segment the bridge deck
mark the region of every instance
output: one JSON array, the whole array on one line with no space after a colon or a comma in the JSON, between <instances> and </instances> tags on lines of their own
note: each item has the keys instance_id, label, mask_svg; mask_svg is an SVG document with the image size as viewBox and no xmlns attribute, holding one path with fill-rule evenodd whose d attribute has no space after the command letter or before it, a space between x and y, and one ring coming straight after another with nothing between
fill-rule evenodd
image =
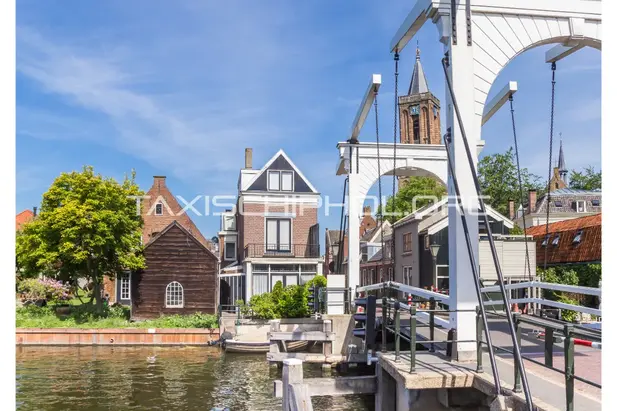
<instances>
[{"instance_id":1,"label":"bridge deck","mask_svg":"<svg viewBox=\"0 0 617 411\"><path fill-rule=\"evenodd\" d=\"M436 344L437 353L418 352L416 377L409 374L409 352L403 352L397 366L408 380L411 387L424 379L431 385L440 379L456 384L473 384L472 374L476 376L476 362L464 363L450 363L445 354L446 344ZM563 374L525 360L524 361L531 392L535 399L561 410L565 409L565 383ZM601 384L601 350L575 345L575 375ZM601 410L601 390L579 381L575 381L574 409L588 411ZM533 327L524 324L521 350L524 356L533 358L537 361L544 361L544 341L531 335ZM507 329L506 319L488 319L493 345L512 350L512 341ZM499 353L496 357L500 379L506 387L512 388L514 383L514 364L511 354ZM563 344L555 344L553 366L558 369L564 369ZM483 371L482 379L492 384L493 378L488 352L483 355ZM418 343L429 339L429 328L417 328ZM441 329L435 329L435 340L447 340L447 331ZM409 320L403 318L400 323L403 334L409 335ZM394 353L390 352L386 358L394 360Z\"/></svg>"}]
</instances>

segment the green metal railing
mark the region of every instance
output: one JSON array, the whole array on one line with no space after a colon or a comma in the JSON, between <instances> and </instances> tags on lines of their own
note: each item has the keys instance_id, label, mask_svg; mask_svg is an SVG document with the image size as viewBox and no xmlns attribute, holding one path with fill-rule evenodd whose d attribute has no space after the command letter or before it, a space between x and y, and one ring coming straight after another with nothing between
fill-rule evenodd
<instances>
[{"instance_id":1,"label":"green metal railing","mask_svg":"<svg viewBox=\"0 0 617 411\"><path fill-rule=\"evenodd\" d=\"M523 325L526 324L544 329L544 362L522 355L522 359L544 367L564 375L566 394L566 411L574 411L574 382L577 380L597 388L602 388L601 384L575 375L574 362L575 357L574 342L576 336L583 337L593 340L601 340L601 332L577 328L573 323L563 323L557 324L531 317L523 316L519 313L513 313L513 320L515 324L517 341L520 347L522 340L522 333ZM477 372L483 372L482 364L483 348L486 343L482 340L483 326L478 307L478 313L476 318L477 336ZM558 342L564 342L564 370L559 369L553 366L554 345ZM518 393L522 391L519 368L515 364L514 371L514 391ZM494 350L512 354L512 350L501 347L494 346ZM493 316L504 317L504 315L491 313L486 313ZM564 336L556 336L560 332Z\"/></svg>"},{"instance_id":2,"label":"green metal railing","mask_svg":"<svg viewBox=\"0 0 617 411\"><path fill-rule=\"evenodd\" d=\"M483 355L487 345L483 337L485 330L479 306L474 310L457 310L461 312L476 311L476 340L458 340L454 330L449 330L447 339L438 341L435 337L436 315L455 312L455 310L443 309L438 308L435 298L424 299L415 297L411 306L401 302L396 298L388 297L388 290L381 290L382 298L379 305L382 313L381 330L382 342L380 348L381 353L388 353L387 340L388 333L394 334L394 351L396 363L402 358L401 339L409 343L410 374L416 372L417 343L428 346L429 352L435 352L435 344L447 344L446 352L454 360L455 352L451 345L455 343L476 343L477 351L477 363L476 372L484 373ZM576 375L574 366L575 348L575 337L582 337L592 341L601 341L601 331L579 327L575 324L522 315L516 312L512 314L517 345L521 346L524 326L528 325L543 331L545 336L544 345L544 362L524 355L520 356L523 361L528 361L564 375L566 398L566 411L574 411L574 384L576 380L600 389L601 384ZM513 350L493 345L494 351L513 355L514 367L514 392L519 393L523 391L520 368ZM564 342L564 369L559 369L554 366L555 344ZM417 338L418 329L427 326L430 332L428 340ZM409 313L409 327L401 326L401 317L402 313ZM418 313L428 313L428 323L418 322ZM506 319L505 314L494 312L486 315ZM409 336L403 332L404 327L409 329Z\"/></svg>"}]
</instances>

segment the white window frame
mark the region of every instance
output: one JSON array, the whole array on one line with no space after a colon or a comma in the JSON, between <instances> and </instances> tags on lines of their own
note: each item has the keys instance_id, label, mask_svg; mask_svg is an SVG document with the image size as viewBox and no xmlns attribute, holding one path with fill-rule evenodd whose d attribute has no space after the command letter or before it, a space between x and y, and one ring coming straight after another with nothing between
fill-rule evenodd
<instances>
[{"instance_id":1,"label":"white window frame","mask_svg":"<svg viewBox=\"0 0 617 411\"><path fill-rule=\"evenodd\" d=\"M293 192L294 190L295 181L294 171L290 170L281 170L280 173L280 181L279 185L280 187L280 191L289 192ZM283 175L285 174L291 174L291 189L287 190L283 188Z\"/></svg>"},{"instance_id":2,"label":"white window frame","mask_svg":"<svg viewBox=\"0 0 617 411\"><path fill-rule=\"evenodd\" d=\"M180 283L176 281L172 281L166 286L165 295L165 308L183 308L184 306L184 291L183 287ZM176 284L180 287L181 295L181 300L179 304L169 304L168 294L171 286L173 285Z\"/></svg>"},{"instance_id":3,"label":"white window frame","mask_svg":"<svg viewBox=\"0 0 617 411\"><path fill-rule=\"evenodd\" d=\"M293 218L285 217L264 217L264 236L265 252L283 252L291 254L294 250L293 245ZM280 232L280 221L282 220L289 221L289 244L282 244L288 246L289 250L281 249ZM268 241L268 220L274 220L278 221L277 226L277 230L276 234L277 238L276 245L276 249L269 248L270 244Z\"/></svg>"},{"instance_id":4,"label":"white window frame","mask_svg":"<svg viewBox=\"0 0 617 411\"><path fill-rule=\"evenodd\" d=\"M436 265L435 268L435 277L434 275L435 284L434 284L438 289L439 290L438 286L440 277L441 278L448 278L449 280L449 273L447 276L439 275L438 275L440 266L441 267L449 267L449 265L443 264L441 265ZM449 285L448 288L449 290Z\"/></svg>"},{"instance_id":5,"label":"white window frame","mask_svg":"<svg viewBox=\"0 0 617 411\"><path fill-rule=\"evenodd\" d=\"M584 200L576 200L576 209L577 213L585 213L586 211L586 201ZM582 202L582 210L581 210L579 205L581 204Z\"/></svg>"},{"instance_id":6,"label":"white window frame","mask_svg":"<svg viewBox=\"0 0 617 411\"><path fill-rule=\"evenodd\" d=\"M235 239L231 240L225 239L224 242L224 248L223 252L225 261L236 261L237 257L236 255L237 253L237 243ZM234 244L234 254L232 258L228 257L227 254L227 244Z\"/></svg>"},{"instance_id":7,"label":"white window frame","mask_svg":"<svg viewBox=\"0 0 617 411\"><path fill-rule=\"evenodd\" d=\"M403 280L406 285L411 285L411 280L412 266L404 266L403 269Z\"/></svg>"},{"instance_id":8,"label":"white window frame","mask_svg":"<svg viewBox=\"0 0 617 411\"><path fill-rule=\"evenodd\" d=\"M280 171L276 170L268 170L267 173L267 190L270 191L281 191L281 176ZM276 189L271 188L270 183L270 175L275 173L278 174L278 180L277 178L278 184L278 188Z\"/></svg>"},{"instance_id":9,"label":"white window frame","mask_svg":"<svg viewBox=\"0 0 617 411\"><path fill-rule=\"evenodd\" d=\"M120 275L119 288L120 286L120 300L125 301L130 300L131 294L131 274L129 273L124 273ZM127 279L128 283L128 297L124 298L122 286L123 282L125 278Z\"/></svg>"},{"instance_id":10,"label":"white window frame","mask_svg":"<svg viewBox=\"0 0 617 411\"><path fill-rule=\"evenodd\" d=\"M162 202L159 202L155 204L155 215L158 216L162 216L163 214L163 206ZM158 208L160 205L160 211L159 213Z\"/></svg>"}]
</instances>

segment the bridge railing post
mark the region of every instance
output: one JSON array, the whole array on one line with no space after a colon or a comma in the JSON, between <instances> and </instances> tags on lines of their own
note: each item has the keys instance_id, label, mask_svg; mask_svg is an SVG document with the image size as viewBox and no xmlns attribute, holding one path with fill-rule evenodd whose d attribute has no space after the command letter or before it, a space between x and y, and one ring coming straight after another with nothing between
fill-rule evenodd
<instances>
[{"instance_id":1,"label":"bridge railing post","mask_svg":"<svg viewBox=\"0 0 617 411\"><path fill-rule=\"evenodd\" d=\"M554 337L554 331L552 327L547 326L545 329L545 344L544 351L545 361L545 365L552 367L553 365L553 359Z\"/></svg>"},{"instance_id":2,"label":"bridge railing post","mask_svg":"<svg viewBox=\"0 0 617 411\"><path fill-rule=\"evenodd\" d=\"M400 353L400 304L397 300L394 305L395 325L395 361L398 362Z\"/></svg>"},{"instance_id":3,"label":"bridge railing post","mask_svg":"<svg viewBox=\"0 0 617 411\"><path fill-rule=\"evenodd\" d=\"M482 344L483 322L480 307L476 307L476 328L477 350L477 367L476 371L479 373L483 373L483 366L482 362L483 358Z\"/></svg>"},{"instance_id":4,"label":"bridge railing post","mask_svg":"<svg viewBox=\"0 0 617 411\"><path fill-rule=\"evenodd\" d=\"M564 333L565 337L564 342L565 368L566 405L566 411L574 411L574 347L573 334L572 336L573 324L566 324L564 327Z\"/></svg>"},{"instance_id":5,"label":"bridge railing post","mask_svg":"<svg viewBox=\"0 0 617 411\"><path fill-rule=\"evenodd\" d=\"M434 297L430 297L429 302L429 306L430 312L429 314L430 340L433 341L435 340L435 334L434 336L435 326L435 317L436 301ZM435 346L434 342L430 342L430 352L435 352Z\"/></svg>"},{"instance_id":6,"label":"bridge railing post","mask_svg":"<svg viewBox=\"0 0 617 411\"><path fill-rule=\"evenodd\" d=\"M303 370L302 361L298 359L285 359L283 362L282 378L283 398L283 411L290 411L291 409L290 405L291 391L291 384L303 384Z\"/></svg>"},{"instance_id":7,"label":"bridge railing post","mask_svg":"<svg viewBox=\"0 0 617 411\"><path fill-rule=\"evenodd\" d=\"M384 292L384 296L382 299L382 334L381 351L384 353L388 352L387 351L387 332L386 328L388 315L388 306L387 299L385 296L385 290Z\"/></svg>"},{"instance_id":8,"label":"bridge railing post","mask_svg":"<svg viewBox=\"0 0 617 411\"><path fill-rule=\"evenodd\" d=\"M514 375L515 379L514 384L514 392L518 393L522 392L521 379L521 374L520 370L521 366L515 356L514 359ZM520 313L516 312L512 314L516 333L516 340L519 347L521 346L522 328L520 322Z\"/></svg>"},{"instance_id":9,"label":"bridge railing post","mask_svg":"<svg viewBox=\"0 0 617 411\"><path fill-rule=\"evenodd\" d=\"M410 373L415 373L415 367L416 357L415 359L416 351L416 310L415 306L410 306L410 312L411 316L410 317Z\"/></svg>"}]
</instances>

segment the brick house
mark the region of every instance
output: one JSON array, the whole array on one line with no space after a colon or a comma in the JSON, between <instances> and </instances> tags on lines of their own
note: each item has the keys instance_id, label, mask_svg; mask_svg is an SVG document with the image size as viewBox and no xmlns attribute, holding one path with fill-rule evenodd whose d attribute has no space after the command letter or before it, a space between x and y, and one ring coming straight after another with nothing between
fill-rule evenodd
<instances>
[{"instance_id":1,"label":"brick house","mask_svg":"<svg viewBox=\"0 0 617 411\"><path fill-rule=\"evenodd\" d=\"M361 257L360 262L360 286L373 284L394 279L393 275L392 256L392 229L391 225L388 221L384 221L383 225L379 225L372 230L368 231L361 237L360 242ZM382 235L383 237L383 245L382 242Z\"/></svg>"},{"instance_id":2,"label":"brick house","mask_svg":"<svg viewBox=\"0 0 617 411\"><path fill-rule=\"evenodd\" d=\"M588 264L601 262L602 252L602 213L548 224L548 237L546 233L546 225L538 225L527 229L527 234L533 236L536 244L537 266L544 266L545 257L547 257L547 265L578 264L583 263Z\"/></svg>"},{"instance_id":3,"label":"brick house","mask_svg":"<svg viewBox=\"0 0 617 411\"><path fill-rule=\"evenodd\" d=\"M212 313L216 310L218 294L218 259L214 252L215 246L204 237L166 185L166 176L154 176L153 184L140 203L141 214L144 222L142 230L142 242L146 259L146 269L138 273L127 272L116 278L104 277L104 293L109 296L110 303L116 302L132 306L138 318L150 318L167 313L202 311ZM156 284L155 288L149 287L145 284ZM160 256L165 256L162 262Z\"/></svg>"},{"instance_id":4,"label":"brick house","mask_svg":"<svg viewBox=\"0 0 617 411\"><path fill-rule=\"evenodd\" d=\"M348 238L347 236L349 232L345 231L344 238L341 238L341 230L330 230L326 228L325 235L325 248L323 273L326 275L336 270L339 249L343 250L342 260L341 262L340 274L346 274L346 264L348 253ZM371 206L364 206L363 211L363 216L360 222L359 234L361 238L368 232L372 232L377 225L377 222L371 213Z\"/></svg>"},{"instance_id":5,"label":"brick house","mask_svg":"<svg viewBox=\"0 0 617 411\"><path fill-rule=\"evenodd\" d=\"M319 241L318 210L320 195L284 151L280 149L261 169L252 169L252 149L246 148L245 153L245 166L240 172L238 183L238 196L236 206L222 214L219 236L221 268L221 303L232 305L237 299L249 300L251 296L270 291L277 281L282 281L284 285L301 284L318 274L322 274L323 260L320 256Z\"/></svg>"},{"instance_id":6,"label":"brick house","mask_svg":"<svg viewBox=\"0 0 617 411\"><path fill-rule=\"evenodd\" d=\"M529 227L541 225L545 225L547 216L547 207L550 207L549 214L549 224L570 219L575 219L600 213L602 210L602 196L600 191L595 191L566 188L554 189L550 194L550 204L547 204L549 196L545 195L537 199L537 194L535 190L529 191L527 202L523 207L519 207L514 221L519 227L523 228L523 212L525 216L525 225ZM512 213L514 201L510 201L510 213Z\"/></svg>"}]
</instances>

